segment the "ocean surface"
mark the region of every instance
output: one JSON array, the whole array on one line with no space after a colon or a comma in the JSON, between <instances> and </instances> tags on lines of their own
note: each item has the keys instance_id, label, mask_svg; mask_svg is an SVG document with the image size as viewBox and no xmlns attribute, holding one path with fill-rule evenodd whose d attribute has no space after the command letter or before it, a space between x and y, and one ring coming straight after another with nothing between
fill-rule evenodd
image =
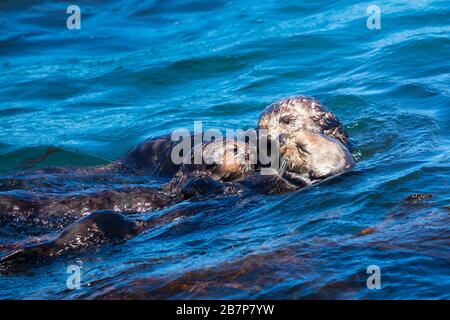
<instances>
[{"instance_id":1,"label":"ocean surface","mask_svg":"<svg viewBox=\"0 0 450 320\"><path fill-rule=\"evenodd\" d=\"M123 243L98 247L78 254L63 255L12 273L0 275L0 299L97 299L118 298L171 299L181 298L292 299L450 299L450 3L446 1L318 1L182 0L164 1L118 0L74 1L81 9L81 31L66 28L67 3L58 1L17 0L0 3L0 193L21 192L1 185L10 178L32 179L22 172L48 166L72 167L106 164L123 156L135 144L179 128L192 129L194 121L203 121L203 128L254 128L261 110L267 105L283 97L298 94L313 96L325 104L344 124L353 145L357 163L351 171L314 187L285 195L205 200L178 204L191 213L159 225ZM0 244L25 240L31 231L1 224ZM66 286L68 265L81 265L81 288L72 290ZM366 8L373 3L381 8L381 29L368 29ZM366 285L370 265L381 268L381 289L369 290ZM416 193L429 195L423 201L404 201L406 197ZM101 183L83 184L83 189L95 190L108 187ZM149 177L135 183L159 183L155 177ZM34 235L54 233L58 230L33 230ZM162 216L172 208L146 214ZM72 191L82 187L73 183Z\"/></svg>"}]
</instances>

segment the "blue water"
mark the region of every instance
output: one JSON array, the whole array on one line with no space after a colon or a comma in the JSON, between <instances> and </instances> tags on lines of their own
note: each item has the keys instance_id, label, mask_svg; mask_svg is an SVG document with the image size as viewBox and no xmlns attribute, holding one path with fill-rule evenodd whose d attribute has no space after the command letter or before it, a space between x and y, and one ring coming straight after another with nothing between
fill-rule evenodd
<instances>
[{"instance_id":1,"label":"blue water","mask_svg":"<svg viewBox=\"0 0 450 320\"><path fill-rule=\"evenodd\" d=\"M366 25L368 2L342 1L257 1L193 0L153 1L128 0L104 1L75 1L81 8L81 30L66 29L66 2L18 0L0 2L0 177L11 177L22 170L49 166L85 166L105 164L120 157L136 143L181 127L192 128L195 120L203 121L204 128L254 128L262 108L280 98L295 94L311 95L322 101L345 124L359 162L350 172L312 188L282 196L261 196L178 204L192 213L157 226L122 244L108 245L75 255L65 255L15 273L0 276L0 298L64 299L83 298L261 298L293 299L304 298L359 299L450 299L450 183L450 7L448 1L376 1L381 9L381 30L369 30ZM81 290L66 289L68 265L82 264ZM381 290L370 290L366 288L367 266L376 265L381 269ZM28 236L0 225L1 244L22 240ZM415 204L401 200L415 193L431 194L431 198ZM372 233L360 235L365 228L374 228ZM166 215L168 209L149 214Z\"/></svg>"}]
</instances>

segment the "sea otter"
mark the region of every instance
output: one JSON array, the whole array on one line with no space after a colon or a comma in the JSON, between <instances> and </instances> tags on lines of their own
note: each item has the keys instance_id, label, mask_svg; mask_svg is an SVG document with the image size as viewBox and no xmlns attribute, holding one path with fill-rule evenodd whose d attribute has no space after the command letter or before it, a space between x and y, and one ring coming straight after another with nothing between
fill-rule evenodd
<instances>
[{"instance_id":1,"label":"sea otter","mask_svg":"<svg viewBox=\"0 0 450 320\"><path fill-rule=\"evenodd\" d=\"M86 215L69 226L53 239L41 243L26 245L20 245L1 259L1 264L9 264L22 259L55 255L64 252L65 248L76 249L107 242L122 241L152 226L154 222L126 218L127 212L148 211L169 206L183 200L226 195L239 195L257 192L269 194L291 192L345 171L354 164L354 160L348 148L348 138L340 123L333 114L325 110L316 100L304 97L294 97L285 99L270 106L262 113L258 123L258 129L266 129L269 135L280 138L280 146L281 168L272 175L260 175L260 164L254 161L255 147L241 141L222 140L195 145L189 157L195 158L199 151L203 154L202 162L196 163L192 159L181 165L175 165L171 160L171 152L178 142L171 141L169 136L158 138L142 143L134 148L120 161L100 169L104 172L110 170L133 174L150 174L172 176L172 180L159 188L134 187L121 190L109 190L80 195L44 198L35 197L34 200L0 197L0 218L20 216L23 207L30 212L32 217L37 213L47 218L58 212L64 217L68 212L77 218ZM98 168L80 170L94 175ZM173 216L170 209L165 219ZM105 211L92 211L101 209L114 209ZM87 239L80 242L75 239ZM180 213L173 212L174 217Z\"/></svg>"},{"instance_id":2,"label":"sea otter","mask_svg":"<svg viewBox=\"0 0 450 320\"><path fill-rule=\"evenodd\" d=\"M50 227L64 227L80 217L96 210L109 209L122 212L140 212L160 209L184 199L190 195L217 191L212 185L217 185L216 179L222 182L242 178L243 174L249 177L239 185L247 185L267 193L279 193L291 191L340 173L352 166L355 161L348 149L348 138L339 120L316 100L301 96L284 99L271 105L264 110L259 119L257 129L266 129L269 136L280 137L281 167L279 171L286 181L277 176L263 177L247 174L259 170L258 165L253 162L244 166L232 164L218 166L214 163L195 165L175 165L171 158L172 149L180 142L171 140L169 135L141 143L135 147L121 160L106 166L71 170L54 168L54 175L61 176L68 174L84 176L89 175L94 179L96 175L102 178L109 174L114 177L117 172L121 175L161 175L176 178L161 188L156 188L139 185L112 188L91 192L78 192L74 194L50 196L44 193L30 192L20 192L6 193L0 196L0 224L16 219L20 223L28 221L35 223L43 222ZM203 149L211 149L206 157L214 156L211 147L218 146L218 143L203 143ZM225 144L228 153L246 144ZM193 157L198 149L194 142L199 140L192 134ZM46 173L51 175L52 169L43 169Z\"/></svg>"},{"instance_id":3,"label":"sea otter","mask_svg":"<svg viewBox=\"0 0 450 320\"><path fill-rule=\"evenodd\" d=\"M160 187L131 186L106 190L82 192L66 195L52 195L29 192L14 194L0 195L0 222L4 223L19 219L20 224L26 222L39 224L40 222L50 227L63 227L79 218L97 210L109 209L118 212L138 213L151 211L160 209L200 194L206 195L210 194L231 192L231 187L222 183L242 179L255 171L257 162L251 159L256 153L255 148L241 141L221 140L202 144L197 148L193 148L188 160L179 169L171 181ZM201 160L198 164L193 162L199 155Z\"/></svg>"},{"instance_id":4,"label":"sea otter","mask_svg":"<svg viewBox=\"0 0 450 320\"><path fill-rule=\"evenodd\" d=\"M166 195L167 205L198 197L213 197L221 195L239 194L257 191L270 194L293 191L298 188L282 178L261 175L256 171L255 148L249 144L239 141L221 140L203 144L189 155L191 161L186 161L171 181L160 188L144 192L140 188L138 201L147 201L147 206L152 206L151 201L156 201L160 206L164 199L154 196L160 194ZM170 220L186 213L175 210L156 220L129 219L122 210L101 210L90 213L68 226L54 238L37 241L32 239L18 244L12 244L3 248L9 251L0 260L0 272L8 272L15 263L40 259L46 257L59 255L69 250L77 250L99 245L105 243L114 243L123 241L164 220ZM126 193L118 194L116 199L108 199L108 203L103 203L103 207L116 205L126 197L131 204L134 194L129 189ZM55 208L57 201L66 211L71 202L52 199ZM100 202L104 193L89 196ZM194 159L200 152L203 160L198 163L193 163ZM76 205L87 196L71 199Z\"/></svg>"}]
</instances>

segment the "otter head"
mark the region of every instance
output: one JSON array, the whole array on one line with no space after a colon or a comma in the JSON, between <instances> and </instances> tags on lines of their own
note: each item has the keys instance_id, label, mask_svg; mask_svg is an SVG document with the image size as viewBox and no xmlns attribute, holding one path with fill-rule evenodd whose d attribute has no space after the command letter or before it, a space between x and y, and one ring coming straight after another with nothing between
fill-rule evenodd
<instances>
[{"instance_id":1,"label":"otter head","mask_svg":"<svg viewBox=\"0 0 450 320\"><path fill-rule=\"evenodd\" d=\"M243 178L249 174L255 171L256 163L256 148L243 141L221 140L204 143L193 148L188 163L183 165L183 170L185 173L194 172L205 174L215 180L226 181L238 180Z\"/></svg>"},{"instance_id":2,"label":"otter head","mask_svg":"<svg viewBox=\"0 0 450 320\"><path fill-rule=\"evenodd\" d=\"M325 107L320 104L320 102L312 98L303 96L296 96L287 98L274 103L266 108L261 115L258 122L258 128L267 130L267 134L274 138L286 136L293 135L298 131L305 130L314 132L318 132L338 140L344 145L348 146L348 138L340 122L333 113L327 111Z\"/></svg>"},{"instance_id":3,"label":"otter head","mask_svg":"<svg viewBox=\"0 0 450 320\"><path fill-rule=\"evenodd\" d=\"M340 122L332 113L327 111L318 101L308 97L298 96L281 100L266 108L261 115L258 124L258 129L265 129L265 133L272 139L279 139L280 146L279 153L282 160L281 166L283 173L294 175L309 183L315 180L319 180L342 172L353 165L354 161L353 157L347 148L348 138Z\"/></svg>"}]
</instances>

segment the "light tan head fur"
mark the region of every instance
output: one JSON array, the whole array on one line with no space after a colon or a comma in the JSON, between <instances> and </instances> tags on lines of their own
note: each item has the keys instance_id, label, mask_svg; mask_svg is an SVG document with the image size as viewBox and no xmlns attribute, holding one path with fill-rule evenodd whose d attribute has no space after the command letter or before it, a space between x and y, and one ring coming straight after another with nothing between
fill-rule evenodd
<instances>
[{"instance_id":1,"label":"light tan head fur","mask_svg":"<svg viewBox=\"0 0 450 320\"><path fill-rule=\"evenodd\" d=\"M312 98L304 96L294 96L276 102L266 108L261 115L258 122L258 129L267 129L267 134L275 138L281 134L285 134L289 135L301 130L305 130L313 132L318 132L338 140L344 145L348 145L348 138L340 122L333 113L327 111L325 107L318 101Z\"/></svg>"},{"instance_id":2,"label":"light tan head fur","mask_svg":"<svg viewBox=\"0 0 450 320\"><path fill-rule=\"evenodd\" d=\"M264 110L259 119L258 128L266 130L266 134L275 140L279 136L280 146L280 155L284 164L281 167L292 173L300 174L307 181L322 179L340 173L354 165L354 159L347 147L348 143L347 135L338 119L315 99L303 96L296 96L281 100L271 105Z\"/></svg>"}]
</instances>

